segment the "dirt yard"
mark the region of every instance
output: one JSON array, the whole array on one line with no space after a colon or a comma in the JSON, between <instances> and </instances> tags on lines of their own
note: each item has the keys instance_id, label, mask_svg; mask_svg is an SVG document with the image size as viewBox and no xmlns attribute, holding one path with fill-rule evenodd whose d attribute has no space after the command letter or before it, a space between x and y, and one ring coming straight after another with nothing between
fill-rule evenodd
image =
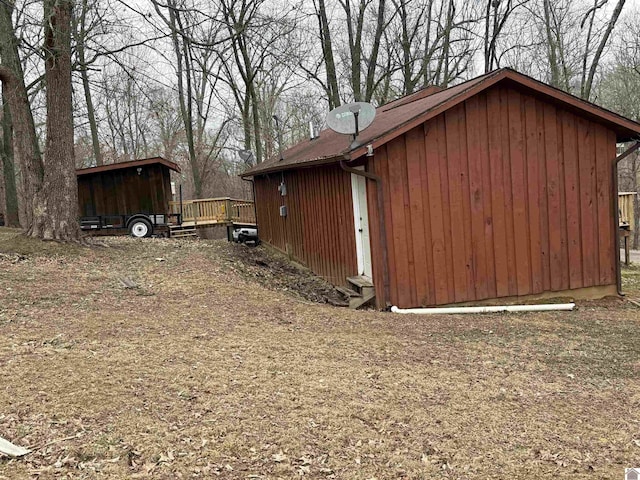
<instances>
[{"instance_id":1,"label":"dirt yard","mask_svg":"<svg viewBox=\"0 0 640 480\"><path fill-rule=\"evenodd\" d=\"M29 242L15 236L16 232L0 228L0 309L0 436L35 451L20 460L0 458L0 479L61 478L394 479L460 479L623 478L625 467L640 466L640 309L628 301L612 300L581 304L576 312L508 315L425 317L345 309L311 302L309 294L295 294L297 281L280 281L270 273L268 252L221 242L109 239L107 247L72 248ZM625 284L635 299L640 298L640 269L625 270Z\"/></svg>"}]
</instances>

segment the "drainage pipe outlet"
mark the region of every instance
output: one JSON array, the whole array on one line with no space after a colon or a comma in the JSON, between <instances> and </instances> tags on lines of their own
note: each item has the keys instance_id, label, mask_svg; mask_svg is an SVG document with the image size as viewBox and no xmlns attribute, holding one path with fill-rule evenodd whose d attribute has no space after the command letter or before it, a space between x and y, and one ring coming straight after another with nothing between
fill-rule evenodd
<instances>
[{"instance_id":1,"label":"drainage pipe outlet","mask_svg":"<svg viewBox=\"0 0 640 480\"><path fill-rule=\"evenodd\" d=\"M563 304L548 304L526 305L481 306L473 307L453 307L431 308L416 308L402 309L395 306L390 307L393 313L410 314L454 314L477 313L517 312L559 311L570 311L574 309L576 303L567 303Z\"/></svg>"}]
</instances>

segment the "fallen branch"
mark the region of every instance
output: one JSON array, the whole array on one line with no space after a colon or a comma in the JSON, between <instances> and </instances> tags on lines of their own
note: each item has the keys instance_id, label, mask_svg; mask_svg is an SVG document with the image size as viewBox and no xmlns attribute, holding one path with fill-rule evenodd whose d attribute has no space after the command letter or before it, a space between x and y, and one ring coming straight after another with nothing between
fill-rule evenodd
<instances>
[{"instance_id":1,"label":"fallen branch","mask_svg":"<svg viewBox=\"0 0 640 480\"><path fill-rule=\"evenodd\" d=\"M640 302L634 300L628 299L627 299L630 303L639 308L640 308Z\"/></svg>"},{"instance_id":2,"label":"fallen branch","mask_svg":"<svg viewBox=\"0 0 640 480\"><path fill-rule=\"evenodd\" d=\"M75 439L81 437L81 433L77 433L77 434L70 436L54 440L40 446L33 447L32 451L36 451L61 442Z\"/></svg>"}]
</instances>

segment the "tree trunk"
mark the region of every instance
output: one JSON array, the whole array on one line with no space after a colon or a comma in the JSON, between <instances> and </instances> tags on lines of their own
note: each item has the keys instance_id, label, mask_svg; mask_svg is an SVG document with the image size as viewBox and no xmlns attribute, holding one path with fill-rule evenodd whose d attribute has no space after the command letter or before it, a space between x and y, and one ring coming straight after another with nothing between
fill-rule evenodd
<instances>
[{"instance_id":1,"label":"tree trunk","mask_svg":"<svg viewBox=\"0 0 640 480\"><path fill-rule=\"evenodd\" d=\"M14 166L13 145L13 129L9 105L7 101L3 101L2 122L2 138L0 141L0 158L2 159L4 183L5 204L6 208L5 225L9 227L20 227L17 192L16 185L16 175Z\"/></svg>"},{"instance_id":2,"label":"tree trunk","mask_svg":"<svg viewBox=\"0 0 640 480\"><path fill-rule=\"evenodd\" d=\"M326 8L324 0L319 0L317 9L322 47L324 57L327 80L329 107L330 110L341 105L335 63L333 53L333 46L326 12Z\"/></svg>"},{"instance_id":3,"label":"tree trunk","mask_svg":"<svg viewBox=\"0 0 640 480\"><path fill-rule=\"evenodd\" d=\"M375 76L378 59L378 54L385 27L385 0L379 0L378 7L376 29L371 54L367 68L365 94L365 101L370 102L373 96L375 88Z\"/></svg>"},{"instance_id":4,"label":"tree trunk","mask_svg":"<svg viewBox=\"0 0 640 480\"><path fill-rule=\"evenodd\" d=\"M175 55L176 55L176 68L180 109L183 122L188 149L189 159L196 198L200 198L202 190L202 185L200 171L195 150L193 130L191 75L189 64L189 53L185 38L181 38L178 33L180 26L179 11L175 2L169 2L167 6L169 13L169 26L171 30L171 37ZM160 13L159 6L154 1L154 6L157 12ZM187 86L184 85L184 79L185 75Z\"/></svg>"},{"instance_id":5,"label":"tree trunk","mask_svg":"<svg viewBox=\"0 0 640 480\"><path fill-rule=\"evenodd\" d=\"M71 242L80 240L80 230L78 220L78 207L77 180L75 172L71 69L71 26L72 0L44 0L45 30L45 69L47 116L46 122L45 171L42 189L37 192L34 202L34 215L33 224L28 232L30 236L44 239Z\"/></svg>"},{"instance_id":6,"label":"tree trunk","mask_svg":"<svg viewBox=\"0 0 640 480\"><path fill-rule=\"evenodd\" d=\"M42 184L44 173L44 168L35 129L33 117L24 80L24 75L17 48L18 44L12 22L12 3L0 2L0 56L2 60L0 67L0 81L3 85L3 94L9 105L13 126L13 140L14 154L21 167L22 191L24 195L25 228L29 229L33 223L34 199Z\"/></svg>"},{"instance_id":7,"label":"tree trunk","mask_svg":"<svg viewBox=\"0 0 640 480\"><path fill-rule=\"evenodd\" d=\"M555 35L551 25L553 12L552 9L551 0L543 0L545 31L547 43L547 49L550 72L550 81L551 85L557 88L561 88L560 79L560 74L557 56L557 52L558 48Z\"/></svg>"},{"instance_id":8,"label":"tree trunk","mask_svg":"<svg viewBox=\"0 0 640 480\"><path fill-rule=\"evenodd\" d=\"M591 93L596 72L605 48L608 44L609 38L619 18L625 3L625 0L618 0L618 1L599 43L590 66L587 78L582 90L582 98L586 99L590 99Z\"/></svg>"}]
</instances>

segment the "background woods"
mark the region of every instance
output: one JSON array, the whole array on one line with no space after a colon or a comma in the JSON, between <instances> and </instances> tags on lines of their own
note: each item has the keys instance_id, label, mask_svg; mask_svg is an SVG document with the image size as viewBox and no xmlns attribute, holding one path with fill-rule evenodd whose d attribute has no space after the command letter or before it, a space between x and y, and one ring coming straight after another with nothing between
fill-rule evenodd
<instances>
[{"instance_id":1,"label":"background woods","mask_svg":"<svg viewBox=\"0 0 640 480\"><path fill-rule=\"evenodd\" d=\"M257 0L141 0L133 3L122 0L0 0L0 51L3 107L0 112L0 211L8 224L30 226L38 222L37 211L56 218L49 230L61 231L76 211L56 211L55 205L74 202L69 196L58 197L50 185L73 182L71 157L79 167L161 155L181 164L185 197L250 196L247 184L236 177L246 168L237 151L252 150L254 163L262 161L277 152L276 114L285 145L293 143L309 135L309 122L321 129L326 110L356 99L379 105L428 85L448 86L493 69L509 66L566 91L605 106L636 120L640 119L640 25L637 4L629 0L484 0L476 2L457 0L319 0L292 2ZM620 166L620 188L637 191L640 160L634 155ZM53 177L51 165L58 165L61 177ZM35 233L42 237L47 227L42 224ZM73 71L70 80L58 67ZM62 19L54 25L48 18ZM64 97L64 105L53 102Z\"/></svg>"}]
</instances>

